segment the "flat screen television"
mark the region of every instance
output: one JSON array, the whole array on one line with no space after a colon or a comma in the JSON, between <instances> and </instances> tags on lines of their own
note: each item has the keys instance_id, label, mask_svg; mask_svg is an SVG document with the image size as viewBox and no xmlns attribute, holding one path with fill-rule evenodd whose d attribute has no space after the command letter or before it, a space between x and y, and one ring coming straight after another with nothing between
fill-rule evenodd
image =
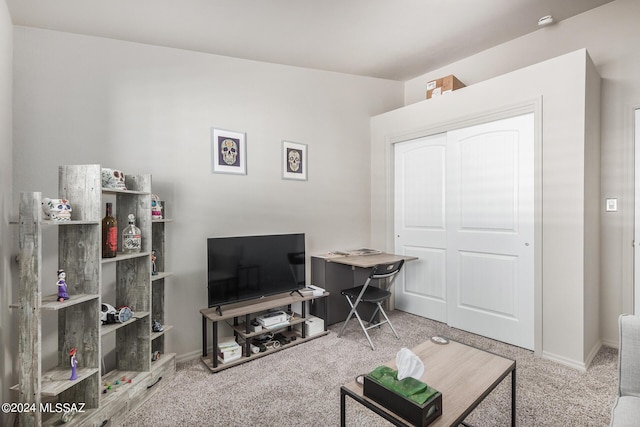
<instances>
[{"instance_id":1,"label":"flat screen television","mask_svg":"<svg viewBox=\"0 0 640 427\"><path fill-rule=\"evenodd\" d=\"M232 303L305 288L305 234L295 234L264 235L254 236L208 238L207 243L208 275L208 307L214 307Z\"/></svg>"}]
</instances>

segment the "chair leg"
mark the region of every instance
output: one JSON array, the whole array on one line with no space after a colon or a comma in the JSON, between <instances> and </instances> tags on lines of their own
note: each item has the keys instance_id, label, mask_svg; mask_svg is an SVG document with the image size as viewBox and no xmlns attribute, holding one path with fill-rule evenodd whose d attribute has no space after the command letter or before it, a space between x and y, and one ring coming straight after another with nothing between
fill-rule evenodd
<instances>
[{"instance_id":1,"label":"chair leg","mask_svg":"<svg viewBox=\"0 0 640 427\"><path fill-rule=\"evenodd\" d=\"M386 313L382 307L381 308L381 303L377 303L378 307L380 311L386 320L386 322L390 327L397 339L399 339L400 338L392 324L389 319Z\"/></svg>"},{"instance_id":2,"label":"chair leg","mask_svg":"<svg viewBox=\"0 0 640 427\"><path fill-rule=\"evenodd\" d=\"M348 316L338 334L338 338L340 338L345 330L348 323L356 312L355 313L355 309L352 304L352 308ZM351 303L348 297L347 300L349 301L350 305Z\"/></svg>"},{"instance_id":3,"label":"chair leg","mask_svg":"<svg viewBox=\"0 0 640 427\"><path fill-rule=\"evenodd\" d=\"M339 339L346 328L347 324L351 319L355 315L361 327L364 332L369 343L372 349L375 350L375 347L367 331L367 329L364 325L363 322L356 309L356 306L347 295L346 297L348 302L352 308L339 333L338 334Z\"/></svg>"},{"instance_id":4,"label":"chair leg","mask_svg":"<svg viewBox=\"0 0 640 427\"><path fill-rule=\"evenodd\" d=\"M356 317L358 320L361 327L361 328L365 334L368 341L370 345L372 350L375 350L375 347L368 333L367 329L364 324L362 320L357 311L355 313Z\"/></svg>"}]
</instances>

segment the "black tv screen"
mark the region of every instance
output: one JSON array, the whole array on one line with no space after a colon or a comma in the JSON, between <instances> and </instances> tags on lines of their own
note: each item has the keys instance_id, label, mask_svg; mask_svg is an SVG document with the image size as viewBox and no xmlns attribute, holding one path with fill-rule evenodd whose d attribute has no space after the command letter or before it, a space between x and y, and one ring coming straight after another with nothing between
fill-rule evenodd
<instances>
[{"instance_id":1,"label":"black tv screen","mask_svg":"<svg viewBox=\"0 0 640 427\"><path fill-rule=\"evenodd\" d=\"M212 307L300 289L305 286L305 234L282 234L280 235L269 235L234 237L208 238L207 243L208 267L208 306Z\"/></svg>"}]
</instances>

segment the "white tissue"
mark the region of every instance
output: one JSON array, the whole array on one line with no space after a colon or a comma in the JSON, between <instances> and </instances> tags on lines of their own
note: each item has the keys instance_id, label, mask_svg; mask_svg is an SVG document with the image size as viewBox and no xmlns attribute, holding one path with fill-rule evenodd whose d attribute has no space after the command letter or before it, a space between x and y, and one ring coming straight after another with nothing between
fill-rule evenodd
<instances>
[{"instance_id":1,"label":"white tissue","mask_svg":"<svg viewBox=\"0 0 640 427\"><path fill-rule=\"evenodd\" d=\"M398 372L397 377L398 380L403 380L404 378L411 377L420 380L420 379L424 372L424 364L412 351L406 348L401 348L396 357L396 363Z\"/></svg>"}]
</instances>

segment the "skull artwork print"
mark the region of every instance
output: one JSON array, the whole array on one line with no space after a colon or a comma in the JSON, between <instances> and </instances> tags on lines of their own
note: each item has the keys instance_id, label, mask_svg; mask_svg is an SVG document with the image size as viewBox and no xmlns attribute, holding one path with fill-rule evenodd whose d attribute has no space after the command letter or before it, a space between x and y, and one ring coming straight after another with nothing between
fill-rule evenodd
<instances>
[{"instance_id":1,"label":"skull artwork print","mask_svg":"<svg viewBox=\"0 0 640 427\"><path fill-rule=\"evenodd\" d=\"M307 145L288 141L282 141L282 156L283 154L282 163L283 166L282 171L283 179L306 180L307 178Z\"/></svg>"},{"instance_id":2,"label":"skull artwork print","mask_svg":"<svg viewBox=\"0 0 640 427\"><path fill-rule=\"evenodd\" d=\"M230 166L237 166L238 160L238 144L237 140L229 138L221 138L220 147L220 160L226 164Z\"/></svg>"},{"instance_id":3,"label":"skull artwork print","mask_svg":"<svg viewBox=\"0 0 640 427\"><path fill-rule=\"evenodd\" d=\"M288 172L295 173L302 173L301 160L301 151L299 150L288 148Z\"/></svg>"},{"instance_id":4,"label":"skull artwork print","mask_svg":"<svg viewBox=\"0 0 640 427\"><path fill-rule=\"evenodd\" d=\"M241 133L216 129L212 129L212 172L242 174L246 174L246 167L245 134Z\"/></svg>"}]
</instances>

